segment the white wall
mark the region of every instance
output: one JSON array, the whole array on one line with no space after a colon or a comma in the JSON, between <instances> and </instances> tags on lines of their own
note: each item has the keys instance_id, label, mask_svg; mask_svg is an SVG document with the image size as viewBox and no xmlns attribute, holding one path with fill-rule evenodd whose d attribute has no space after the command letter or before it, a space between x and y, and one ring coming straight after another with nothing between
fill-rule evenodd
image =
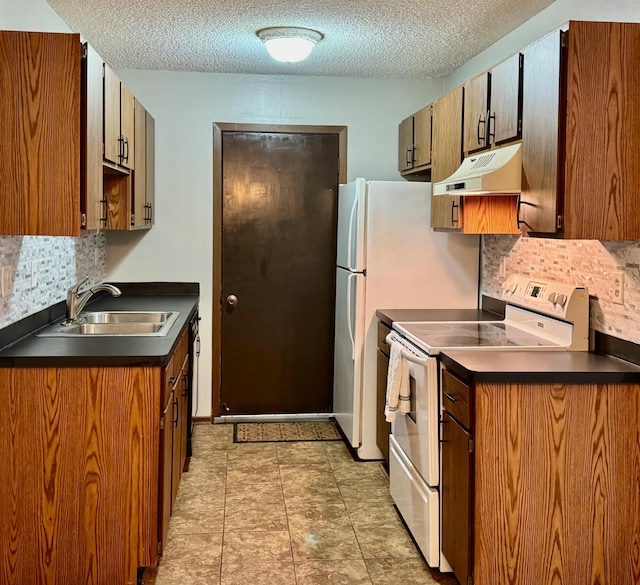
<instances>
[{"instance_id":1,"label":"white wall","mask_svg":"<svg viewBox=\"0 0 640 585\"><path fill-rule=\"evenodd\" d=\"M397 151L397 129L399 121L443 93L442 80L395 80L284 76L268 76L120 70L118 74L156 119L156 195L155 226L147 233L107 233L107 276L111 281L198 281L201 286L201 322L202 352L200 375L202 394L198 416L209 416L211 409L212 267L213 261L212 240L212 192L213 122L312 125L346 125L348 129L348 179L363 176L372 179L401 179L396 169Z\"/></svg>"}]
</instances>

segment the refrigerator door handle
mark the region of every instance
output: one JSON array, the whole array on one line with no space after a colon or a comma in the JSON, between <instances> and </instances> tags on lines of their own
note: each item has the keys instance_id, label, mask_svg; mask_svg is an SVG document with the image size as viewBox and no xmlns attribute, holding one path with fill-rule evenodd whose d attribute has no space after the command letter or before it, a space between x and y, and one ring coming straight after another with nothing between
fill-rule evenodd
<instances>
[{"instance_id":1,"label":"refrigerator door handle","mask_svg":"<svg viewBox=\"0 0 640 585\"><path fill-rule=\"evenodd\" d=\"M355 361L355 346L354 333L352 325L352 318L351 303L353 287L352 284L352 280L356 278L357 274L349 274L347 281L347 315L348 327L349 335L352 347L352 353L351 357L352 361Z\"/></svg>"},{"instance_id":2,"label":"refrigerator door handle","mask_svg":"<svg viewBox=\"0 0 640 585\"><path fill-rule=\"evenodd\" d=\"M348 231L347 252L347 268L350 270L355 270L356 266L352 264L353 245L354 229L355 219L358 206L358 196L356 195L353 202L350 214Z\"/></svg>"}]
</instances>

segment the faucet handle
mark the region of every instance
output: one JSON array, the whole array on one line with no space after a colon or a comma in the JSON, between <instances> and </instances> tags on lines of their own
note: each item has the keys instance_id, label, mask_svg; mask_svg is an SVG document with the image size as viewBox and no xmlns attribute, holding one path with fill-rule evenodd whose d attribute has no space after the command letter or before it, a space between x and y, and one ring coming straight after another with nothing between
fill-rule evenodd
<instances>
[{"instance_id":1,"label":"faucet handle","mask_svg":"<svg viewBox=\"0 0 640 585\"><path fill-rule=\"evenodd\" d=\"M85 276L83 280L69 288L68 292L72 294L77 294L81 286L89 280L89 275Z\"/></svg>"}]
</instances>

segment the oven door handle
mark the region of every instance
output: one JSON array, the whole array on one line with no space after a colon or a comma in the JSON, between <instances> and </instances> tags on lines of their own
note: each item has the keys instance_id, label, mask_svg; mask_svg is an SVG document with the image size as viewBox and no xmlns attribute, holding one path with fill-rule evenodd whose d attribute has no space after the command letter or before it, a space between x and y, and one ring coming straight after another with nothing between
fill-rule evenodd
<instances>
[{"instance_id":1,"label":"oven door handle","mask_svg":"<svg viewBox=\"0 0 640 585\"><path fill-rule=\"evenodd\" d=\"M412 354L406 350L402 348L401 354L404 359L422 367L426 367L429 358L421 358ZM385 341L390 347L393 341L395 341L391 333L386 336Z\"/></svg>"}]
</instances>

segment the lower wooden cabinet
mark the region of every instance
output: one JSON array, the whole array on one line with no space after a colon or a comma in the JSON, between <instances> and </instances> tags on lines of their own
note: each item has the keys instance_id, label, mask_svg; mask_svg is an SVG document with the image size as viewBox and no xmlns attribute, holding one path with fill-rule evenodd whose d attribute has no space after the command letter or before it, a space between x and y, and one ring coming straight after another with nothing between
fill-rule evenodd
<instances>
[{"instance_id":1,"label":"lower wooden cabinet","mask_svg":"<svg viewBox=\"0 0 640 585\"><path fill-rule=\"evenodd\" d=\"M378 322L378 340L377 363L377 381L376 404L376 443L383 455L384 460L387 464L389 460L389 437L391 430L391 425L386 421L384 413L385 407L390 347L383 341L391 330L388 326L381 322Z\"/></svg>"},{"instance_id":2,"label":"lower wooden cabinet","mask_svg":"<svg viewBox=\"0 0 640 585\"><path fill-rule=\"evenodd\" d=\"M54 583L137 584L138 567L156 566L166 538L173 493L177 490L186 450L186 417L183 374L189 372L181 366L188 362L188 330L181 338L172 363L179 363L171 392L165 396L165 370L160 367L82 367L0 368L0 470L0 576L1 583ZM179 399L174 408L174 396Z\"/></svg>"},{"instance_id":3,"label":"lower wooden cabinet","mask_svg":"<svg viewBox=\"0 0 640 585\"><path fill-rule=\"evenodd\" d=\"M575 584L640 584L640 564L637 553L640 530L640 442L640 386L635 384L521 383L485 382L467 385L444 369L442 377L442 473L441 484L442 550L460 583L483 585L503 583L518 585L559 582ZM464 388L469 400L465 407Z\"/></svg>"}]
</instances>

